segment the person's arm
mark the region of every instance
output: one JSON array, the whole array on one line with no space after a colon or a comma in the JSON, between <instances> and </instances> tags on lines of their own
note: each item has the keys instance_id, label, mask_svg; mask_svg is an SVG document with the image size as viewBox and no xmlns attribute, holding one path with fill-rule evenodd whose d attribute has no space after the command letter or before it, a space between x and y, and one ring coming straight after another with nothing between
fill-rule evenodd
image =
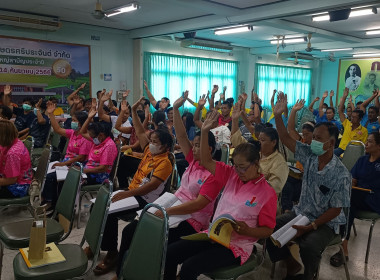
<instances>
[{"instance_id":1,"label":"person's arm","mask_svg":"<svg viewBox=\"0 0 380 280\"><path fill-rule=\"evenodd\" d=\"M153 107L154 108L156 108L157 101L156 100L149 89L146 81L144 79L144 86L149 100Z\"/></svg>"},{"instance_id":2,"label":"person's arm","mask_svg":"<svg viewBox=\"0 0 380 280\"><path fill-rule=\"evenodd\" d=\"M144 129L147 131L148 129L149 122L151 121L151 117L149 105L145 105L144 112L145 112L145 116L143 124Z\"/></svg>"},{"instance_id":3,"label":"person's arm","mask_svg":"<svg viewBox=\"0 0 380 280\"><path fill-rule=\"evenodd\" d=\"M296 113L304 107L305 101L304 99L300 99L302 100L297 100L296 104L293 107L290 113L288 124L288 130L289 134L294 140L299 141L301 140L301 136L299 134L296 130L295 126L296 120Z\"/></svg>"},{"instance_id":4,"label":"person's arm","mask_svg":"<svg viewBox=\"0 0 380 280\"><path fill-rule=\"evenodd\" d=\"M245 126L249 131L253 136L255 133L255 128L249 121L245 112L246 111L241 111L240 114L241 117ZM233 134L231 130L231 135Z\"/></svg>"},{"instance_id":5,"label":"person's arm","mask_svg":"<svg viewBox=\"0 0 380 280\"><path fill-rule=\"evenodd\" d=\"M211 202L204 196L199 194L197 198L193 200L188 201L180 205L172 207L166 209L166 213L170 216L171 215L184 215L193 213L197 212L201 210L209 204Z\"/></svg>"},{"instance_id":6,"label":"person's arm","mask_svg":"<svg viewBox=\"0 0 380 280\"><path fill-rule=\"evenodd\" d=\"M137 113L137 109L142 100L144 100L144 97L141 97L132 107L132 115L133 123L136 133L136 135L139 141L141 147L143 151L147 144L149 144L149 140L145 132L145 130Z\"/></svg>"},{"instance_id":7,"label":"person's arm","mask_svg":"<svg viewBox=\"0 0 380 280\"><path fill-rule=\"evenodd\" d=\"M209 101L209 105L210 105L209 109L212 110L214 109L215 105L215 96L219 89L219 86L218 85L214 85L211 93L211 97Z\"/></svg>"},{"instance_id":8,"label":"person's arm","mask_svg":"<svg viewBox=\"0 0 380 280\"><path fill-rule=\"evenodd\" d=\"M87 174L91 173L95 174L102 173L106 173L108 171L109 167L108 165L101 165L97 166L93 168L87 168L83 169L83 173Z\"/></svg>"},{"instance_id":9,"label":"person's arm","mask_svg":"<svg viewBox=\"0 0 380 280\"><path fill-rule=\"evenodd\" d=\"M46 124L46 120L43 116L41 112L40 107L42 102L42 98L41 97L35 107L37 110L37 122L39 125L43 125Z\"/></svg>"},{"instance_id":10,"label":"person's arm","mask_svg":"<svg viewBox=\"0 0 380 280\"><path fill-rule=\"evenodd\" d=\"M50 101L47 102L47 106L46 113L47 113L50 120L51 124L52 127L55 132L62 136L67 137L66 132L67 131L60 126L55 118L54 113L53 113L56 108L56 105Z\"/></svg>"},{"instance_id":11,"label":"person's arm","mask_svg":"<svg viewBox=\"0 0 380 280\"><path fill-rule=\"evenodd\" d=\"M312 114L314 109L313 108L315 103L321 99L318 97L316 97L311 103L308 108L310 112L311 110Z\"/></svg>"},{"instance_id":12,"label":"person's arm","mask_svg":"<svg viewBox=\"0 0 380 280\"><path fill-rule=\"evenodd\" d=\"M278 94L277 101L273 111L277 130L281 141L288 149L294 153L295 152L296 144L296 140L293 139L289 134L286 128L282 119L282 114L287 106L287 96L285 95L282 92Z\"/></svg>"},{"instance_id":13,"label":"person's arm","mask_svg":"<svg viewBox=\"0 0 380 280\"><path fill-rule=\"evenodd\" d=\"M352 100L352 95L350 95L347 107L350 106L351 107L351 111L354 111L355 109L355 107Z\"/></svg>"},{"instance_id":14,"label":"person's arm","mask_svg":"<svg viewBox=\"0 0 380 280\"><path fill-rule=\"evenodd\" d=\"M11 100L10 96L12 91L10 85L5 85L3 93L4 93L2 101L4 106L6 106L10 108L13 114L13 106L11 106L10 101Z\"/></svg>"},{"instance_id":15,"label":"person's arm","mask_svg":"<svg viewBox=\"0 0 380 280\"><path fill-rule=\"evenodd\" d=\"M77 156L69 160L62 162L55 163L52 167L53 168L55 168L57 166L71 166L73 163L78 162L84 162L86 158L86 155L77 155Z\"/></svg>"},{"instance_id":16,"label":"person's arm","mask_svg":"<svg viewBox=\"0 0 380 280\"><path fill-rule=\"evenodd\" d=\"M380 100L379 102L380 96L380 91L378 88L377 91L377 97L375 99L375 107L379 108L380 110Z\"/></svg>"},{"instance_id":17,"label":"person's arm","mask_svg":"<svg viewBox=\"0 0 380 280\"><path fill-rule=\"evenodd\" d=\"M345 122L346 117L344 113L344 104L349 92L349 88L348 90L347 86L344 90L343 95L341 99L339 104L338 111L341 123L343 124L344 120Z\"/></svg>"},{"instance_id":18,"label":"person's arm","mask_svg":"<svg viewBox=\"0 0 380 280\"><path fill-rule=\"evenodd\" d=\"M364 113L366 112L366 108L376 97L377 99L378 94L378 90L374 90L371 96L367 99L361 104L360 105L360 111L361 109Z\"/></svg>"},{"instance_id":19,"label":"person's arm","mask_svg":"<svg viewBox=\"0 0 380 280\"><path fill-rule=\"evenodd\" d=\"M176 100L173 105L173 110L174 114L173 119L174 127L176 134L176 138L184 155L187 156L190 151L191 151L192 147L192 145L188 138L186 130L180 114L179 109L185 102L188 96L188 91L185 91L184 96Z\"/></svg>"},{"instance_id":20,"label":"person's arm","mask_svg":"<svg viewBox=\"0 0 380 280\"><path fill-rule=\"evenodd\" d=\"M330 107L333 108L334 108L333 98L334 96L334 92L332 89L330 92Z\"/></svg>"},{"instance_id":21,"label":"person's arm","mask_svg":"<svg viewBox=\"0 0 380 280\"><path fill-rule=\"evenodd\" d=\"M239 99L238 102L235 103L234 108L231 115L232 119L231 134L232 135L236 133L239 129L239 119L241 115L241 102ZM245 112L242 113L245 114Z\"/></svg>"},{"instance_id":22,"label":"person's arm","mask_svg":"<svg viewBox=\"0 0 380 280\"><path fill-rule=\"evenodd\" d=\"M194 101L188 97L186 98L188 99L186 99L189 103L195 107L197 107Z\"/></svg>"},{"instance_id":23,"label":"person's arm","mask_svg":"<svg viewBox=\"0 0 380 280\"><path fill-rule=\"evenodd\" d=\"M119 131L126 134L130 134L132 131L132 126L130 127L122 127L122 120L123 116L127 110L127 101L125 100L123 100L121 104L121 109L116 122L115 124L115 128Z\"/></svg>"},{"instance_id":24,"label":"person's arm","mask_svg":"<svg viewBox=\"0 0 380 280\"><path fill-rule=\"evenodd\" d=\"M12 185L16 183L17 183L17 178L19 177L11 177L9 178L0 178L0 187L5 186Z\"/></svg>"},{"instance_id":25,"label":"person's arm","mask_svg":"<svg viewBox=\"0 0 380 280\"><path fill-rule=\"evenodd\" d=\"M324 114L323 109L324 100L326 99L328 95L328 91L325 91L323 94L321 101L319 104L319 117L322 118Z\"/></svg>"},{"instance_id":26,"label":"person's arm","mask_svg":"<svg viewBox=\"0 0 380 280\"><path fill-rule=\"evenodd\" d=\"M209 151L208 137L208 133L218 119L219 115L219 113L215 110L210 113L209 114L203 124L201 130L201 146L200 150L201 158L201 165L205 167L212 175L215 175L216 166L216 162L213 160L211 155Z\"/></svg>"},{"instance_id":27,"label":"person's arm","mask_svg":"<svg viewBox=\"0 0 380 280\"><path fill-rule=\"evenodd\" d=\"M74 102L74 97L77 96L78 92L84 88L86 84L87 83L82 83L84 84L80 84L82 85L74 91L67 97L67 101L70 107L71 106L72 106Z\"/></svg>"},{"instance_id":28,"label":"person's arm","mask_svg":"<svg viewBox=\"0 0 380 280\"><path fill-rule=\"evenodd\" d=\"M91 123L94 116L96 115L97 111L95 106L92 106L92 107L88 114L88 117L85 122L82 126L79 132L83 137L90 141L94 141L93 140L88 133L87 129L89 124Z\"/></svg>"},{"instance_id":29,"label":"person's arm","mask_svg":"<svg viewBox=\"0 0 380 280\"><path fill-rule=\"evenodd\" d=\"M272 109L273 109L275 105L274 102L275 97L277 90L275 89L274 88L272 96L270 101Z\"/></svg>"},{"instance_id":30,"label":"person's arm","mask_svg":"<svg viewBox=\"0 0 380 280\"><path fill-rule=\"evenodd\" d=\"M221 104L221 103L225 101L225 95L227 88L227 86L224 86L223 88L223 92L221 96L220 97L220 106Z\"/></svg>"},{"instance_id":31,"label":"person's arm","mask_svg":"<svg viewBox=\"0 0 380 280\"><path fill-rule=\"evenodd\" d=\"M203 98L202 95L199 100L198 105L196 108L193 119L195 124L198 128L201 128L203 124L203 123L200 119L200 113L202 110L206 102L206 101L203 94Z\"/></svg>"},{"instance_id":32,"label":"person's arm","mask_svg":"<svg viewBox=\"0 0 380 280\"><path fill-rule=\"evenodd\" d=\"M112 95L112 89L110 92L106 93L104 93L101 97L99 101L98 112L99 119L100 119L107 122L111 122L110 116L106 114L105 113L103 109L104 103L105 102L108 100L110 100L110 98Z\"/></svg>"},{"instance_id":33,"label":"person's arm","mask_svg":"<svg viewBox=\"0 0 380 280\"><path fill-rule=\"evenodd\" d=\"M261 123L260 109L259 106L259 98L256 92L254 92L252 93L253 99L252 99L254 103L253 110L254 108L254 119L256 124Z\"/></svg>"}]
</instances>

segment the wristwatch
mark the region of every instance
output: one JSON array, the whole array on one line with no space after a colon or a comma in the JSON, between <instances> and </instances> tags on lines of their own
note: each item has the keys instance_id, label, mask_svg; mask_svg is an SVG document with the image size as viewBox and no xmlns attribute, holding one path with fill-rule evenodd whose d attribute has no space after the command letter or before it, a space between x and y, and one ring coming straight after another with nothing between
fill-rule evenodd
<instances>
[{"instance_id":1,"label":"wristwatch","mask_svg":"<svg viewBox=\"0 0 380 280\"><path fill-rule=\"evenodd\" d=\"M318 227L314 221L312 222L311 223L311 224L314 230L317 230Z\"/></svg>"}]
</instances>

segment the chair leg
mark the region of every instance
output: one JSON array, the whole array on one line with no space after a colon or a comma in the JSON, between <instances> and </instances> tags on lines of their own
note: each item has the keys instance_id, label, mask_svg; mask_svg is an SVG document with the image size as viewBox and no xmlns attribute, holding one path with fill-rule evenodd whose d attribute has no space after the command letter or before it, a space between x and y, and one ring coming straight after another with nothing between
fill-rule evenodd
<instances>
[{"instance_id":1,"label":"chair leg","mask_svg":"<svg viewBox=\"0 0 380 280\"><path fill-rule=\"evenodd\" d=\"M340 251L341 255L342 253L343 259L343 263L345 271L346 277L347 280L350 280L350 277L347 264L345 255L344 254L343 246L341 245L339 245Z\"/></svg>"},{"instance_id":2,"label":"chair leg","mask_svg":"<svg viewBox=\"0 0 380 280\"><path fill-rule=\"evenodd\" d=\"M355 223L353 223L353 227L354 235L357 236L357 233Z\"/></svg>"},{"instance_id":3,"label":"chair leg","mask_svg":"<svg viewBox=\"0 0 380 280\"><path fill-rule=\"evenodd\" d=\"M77 229L81 228L80 227L81 210L82 199L85 194L85 193L81 194L79 196L78 210L77 223Z\"/></svg>"},{"instance_id":4,"label":"chair leg","mask_svg":"<svg viewBox=\"0 0 380 280\"><path fill-rule=\"evenodd\" d=\"M272 280L274 278L276 263L274 262L273 261L272 265L270 277Z\"/></svg>"},{"instance_id":5,"label":"chair leg","mask_svg":"<svg viewBox=\"0 0 380 280\"><path fill-rule=\"evenodd\" d=\"M2 242L0 240L0 280L1 278L2 268L3 262L4 246Z\"/></svg>"},{"instance_id":6,"label":"chair leg","mask_svg":"<svg viewBox=\"0 0 380 280\"><path fill-rule=\"evenodd\" d=\"M372 220L372 222L370 228L368 240L366 254L365 260L365 264L368 264L368 261L370 249L371 241L373 230L376 220Z\"/></svg>"}]
</instances>

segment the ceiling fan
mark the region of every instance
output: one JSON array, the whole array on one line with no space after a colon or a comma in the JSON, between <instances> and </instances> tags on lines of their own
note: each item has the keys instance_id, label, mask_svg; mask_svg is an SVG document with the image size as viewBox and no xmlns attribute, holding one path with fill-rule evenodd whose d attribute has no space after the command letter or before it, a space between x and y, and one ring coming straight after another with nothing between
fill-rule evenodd
<instances>
[{"instance_id":1,"label":"ceiling fan","mask_svg":"<svg viewBox=\"0 0 380 280\"><path fill-rule=\"evenodd\" d=\"M92 12L92 16L96 19L100 20L104 18L106 18L105 13L102 8L102 3L101 5L100 0L96 0L98 1L95 4L95 9L93 13Z\"/></svg>"},{"instance_id":2,"label":"ceiling fan","mask_svg":"<svg viewBox=\"0 0 380 280\"><path fill-rule=\"evenodd\" d=\"M294 65L298 65L299 64L298 57L298 52L295 52L295 57L293 63Z\"/></svg>"},{"instance_id":3,"label":"ceiling fan","mask_svg":"<svg viewBox=\"0 0 380 280\"><path fill-rule=\"evenodd\" d=\"M336 61L334 52L330 52L328 58L329 61L334 62Z\"/></svg>"},{"instance_id":4,"label":"ceiling fan","mask_svg":"<svg viewBox=\"0 0 380 280\"><path fill-rule=\"evenodd\" d=\"M313 50L312 45L311 47L311 43L312 33L308 33L307 40L308 40L307 47L305 50L307 52L312 52Z\"/></svg>"}]
</instances>

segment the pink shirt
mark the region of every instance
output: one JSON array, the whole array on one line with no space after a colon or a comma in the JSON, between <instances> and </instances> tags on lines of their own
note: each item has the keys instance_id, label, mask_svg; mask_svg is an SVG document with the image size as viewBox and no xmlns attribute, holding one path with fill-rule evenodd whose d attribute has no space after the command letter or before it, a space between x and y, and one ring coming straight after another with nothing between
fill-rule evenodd
<instances>
[{"instance_id":1,"label":"pink shirt","mask_svg":"<svg viewBox=\"0 0 380 280\"><path fill-rule=\"evenodd\" d=\"M108 168L107 173L110 173L115 160L117 156L117 148L113 140L109 137L107 137L103 142L98 145L93 145L90 151L88 161L85 167L89 169L97 167L100 165L108 165Z\"/></svg>"},{"instance_id":2,"label":"pink shirt","mask_svg":"<svg viewBox=\"0 0 380 280\"><path fill-rule=\"evenodd\" d=\"M72 159L78 156L79 155L84 155L88 156L89 153L93 145L93 143L85 138L81 135L79 133L75 135L75 130L71 129L66 129L66 137L70 139L67 141L69 141L66 152L65 159Z\"/></svg>"},{"instance_id":3,"label":"pink shirt","mask_svg":"<svg viewBox=\"0 0 380 280\"><path fill-rule=\"evenodd\" d=\"M212 174L202 166L199 165L199 161L194 161L193 152L191 149L185 159L189 162L189 166L184 173L181 180L181 185L175 194L181 202L185 202L193 200L197 198L199 194L207 198L211 202L206 207L196 212L191 214L191 218L186 221L198 232L202 230L207 229L214 210L214 203L216 198L223 186L222 184L218 186Z\"/></svg>"},{"instance_id":4,"label":"pink shirt","mask_svg":"<svg viewBox=\"0 0 380 280\"><path fill-rule=\"evenodd\" d=\"M215 179L219 185L226 184L214 215L214 219L223 214L228 214L238 221L243 221L249 226L254 228L263 226L271 228L274 228L276 223L277 197L275 191L266 181L263 175L256 179L245 183L239 178L233 167L220 162L216 163ZM241 264L247 261L252 252L254 243L258 240L255 238L241 235L233 231L231 237L230 248L236 257L241 257Z\"/></svg>"},{"instance_id":5,"label":"pink shirt","mask_svg":"<svg viewBox=\"0 0 380 280\"><path fill-rule=\"evenodd\" d=\"M17 177L17 184L30 184L32 179L32 174L31 161L29 153L23 142L18 139L16 139L11 147L6 147L0 146L0 173L2 177L8 178L12 178Z\"/></svg>"}]
</instances>

